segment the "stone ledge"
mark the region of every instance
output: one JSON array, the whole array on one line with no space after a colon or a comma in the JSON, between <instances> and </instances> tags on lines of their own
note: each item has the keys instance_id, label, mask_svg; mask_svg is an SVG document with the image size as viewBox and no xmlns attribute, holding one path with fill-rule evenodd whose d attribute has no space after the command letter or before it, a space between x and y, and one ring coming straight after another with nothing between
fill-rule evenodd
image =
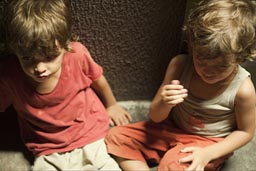
<instances>
[{"instance_id":1,"label":"stone ledge","mask_svg":"<svg viewBox=\"0 0 256 171\"><path fill-rule=\"evenodd\" d=\"M127 110L132 115L133 119L132 123L133 122L136 122L146 120L148 120L148 110L150 105L150 101L146 101L140 100L142 101L119 101L118 104Z\"/></svg>"},{"instance_id":2,"label":"stone ledge","mask_svg":"<svg viewBox=\"0 0 256 171\"><path fill-rule=\"evenodd\" d=\"M29 171L30 169L30 164L28 160L26 158L23 152L19 151L0 151L0 171Z\"/></svg>"}]
</instances>

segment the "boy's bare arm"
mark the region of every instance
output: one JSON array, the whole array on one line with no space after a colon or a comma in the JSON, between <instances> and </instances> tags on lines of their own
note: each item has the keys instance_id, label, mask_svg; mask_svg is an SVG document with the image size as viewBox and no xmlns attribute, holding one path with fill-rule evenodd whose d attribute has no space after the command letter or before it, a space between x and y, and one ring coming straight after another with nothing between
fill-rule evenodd
<instances>
[{"instance_id":1,"label":"boy's bare arm","mask_svg":"<svg viewBox=\"0 0 256 171\"><path fill-rule=\"evenodd\" d=\"M255 111L256 113L255 104L255 92L254 87L250 79L248 77L242 84L240 88L236 97L235 104L235 109L237 124L237 129L227 136L224 140L212 145L208 146L204 148L195 148L193 147L185 149L183 152L190 152L193 154L181 159L180 162L193 162L187 170L192 170L196 168L200 165L205 165L212 160L216 159L231 153L246 144L252 139L254 135L255 125Z\"/></svg>"},{"instance_id":2,"label":"boy's bare arm","mask_svg":"<svg viewBox=\"0 0 256 171\"><path fill-rule=\"evenodd\" d=\"M248 77L242 84L239 90L235 100L235 112L236 116L237 128L234 132L227 136L223 142L221 142L220 148L224 149L217 150L220 151L215 155L221 155L226 154L235 150L241 147L246 144L253 138L255 129L255 111L256 113L255 104L256 106L255 101L256 100L255 95L255 90L252 81ZM226 146L226 149L221 146L222 145Z\"/></svg>"},{"instance_id":3,"label":"boy's bare arm","mask_svg":"<svg viewBox=\"0 0 256 171\"><path fill-rule=\"evenodd\" d=\"M171 60L166 71L166 73L163 81L154 98L150 106L149 115L151 119L155 122L160 122L167 118L172 108L177 104L181 102L184 97L186 97L186 93L184 93L184 89L182 85L179 85L179 81L178 80L180 79L181 73L186 62L185 62L187 57L184 55L178 55ZM173 89L177 95L174 99L169 99L173 97L167 97L171 95L167 94L171 91L173 92Z\"/></svg>"},{"instance_id":4,"label":"boy's bare arm","mask_svg":"<svg viewBox=\"0 0 256 171\"><path fill-rule=\"evenodd\" d=\"M105 77L102 75L100 78L93 82L92 87L103 102L106 108L116 104L117 103L116 99L113 94L109 84L108 83Z\"/></svg>"},{"instance_id":5,"label":"boy's bare arm","mask_svg":"<svg viewBox=\"0 0 256 171\"><path fill-rule=\"evenodd\" d=\"M253 138L255 129L255 111L256 113L255 106L255 90L253 84L250 79L251 78L247 78L242 84L239 90L235 100L235 111L236 115L237 129L232 133L228 136L227 136L223 142L220 142L220 148L219 152L216 152L216 157L229 153L241 147L246 144Z\"/></svg>"},{"instance_id":6,"label":"boy's bare arm","mask_svg":"<svg viewBox=\"0 0 256 171\"><path fill-rule=\"evenodd\" d=\"M92 87L103 102L110 117L111 118L110 123L112 126L117 125L123 125L128 124L131 120L132 122L132 118L129 112L128 112L120 106L118 104L115 97L114 96L109 84L108 83L105 77L103 75L91 85L93 86Z\"/></svg>"}]
</instances>

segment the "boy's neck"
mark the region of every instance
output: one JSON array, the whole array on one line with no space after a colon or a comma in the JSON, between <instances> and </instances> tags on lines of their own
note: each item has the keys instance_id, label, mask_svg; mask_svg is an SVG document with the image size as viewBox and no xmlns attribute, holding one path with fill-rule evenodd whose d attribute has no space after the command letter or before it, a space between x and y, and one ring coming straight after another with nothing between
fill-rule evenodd
<instances>
[{"instance_id":1,"label":"boy's neck","mask_svg":"<svg viewBox=\"0 0 256 171\"><path fill-rule=\"evenodd\" d=\"M60 78L61 72L61 68L60 68L57 73L56 73L43 82L37 82L31 79L30 78L30 83L31 81L33 88L34 86L35 91L41 94L46 94L50 93L54 90L58 83Z\"/></svg>"},{"instance_id":2,"label":"boy's neck","mask_svg":"<svg viewBox=\"0 0 256 171\"><path fill-rule=\"evenodd\" d=\"M192 77L189 87L189 90L192 95L200 99L205 100L209 100L214 98L218 96L222 93L224 92L236 75L238 70L238 65L233 71L226 79L213 84L209 84L203 81L199 75L194 71ZM201 91L204 90L206 91Z\"/></svg>"}]
</instances>

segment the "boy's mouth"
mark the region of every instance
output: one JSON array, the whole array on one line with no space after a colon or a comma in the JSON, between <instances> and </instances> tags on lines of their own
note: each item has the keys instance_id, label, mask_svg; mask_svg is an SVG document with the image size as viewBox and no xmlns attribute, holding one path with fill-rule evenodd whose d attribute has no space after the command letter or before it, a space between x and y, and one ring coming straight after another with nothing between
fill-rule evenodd
<instances>
[{"instance_id":1,"label":"boy's mouth","mask_svg":"<svg viewBox=\"0 0 256 171\"><path fill-rule=\"evenodd\" d=\"M48 78L49 76L50 75L42 74L40 75L36 75L36 77L37 79L44 80Z\"/></svg>"}]
</instances>

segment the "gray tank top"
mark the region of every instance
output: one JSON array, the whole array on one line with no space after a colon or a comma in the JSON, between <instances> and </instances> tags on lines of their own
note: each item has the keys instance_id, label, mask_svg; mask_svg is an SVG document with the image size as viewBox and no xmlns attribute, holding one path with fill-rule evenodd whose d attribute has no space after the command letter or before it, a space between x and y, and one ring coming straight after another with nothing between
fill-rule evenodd
<instances>
[{"instance_id":1,"label":"gray tank top","mask_svg":"<svg viewBox=\"0 0 256 171\"><path fill-rule=\"evenodd\" d=\"M208 100L201 100L195 97L188 93L188 96L183 103L178 104L173 110L175 110L176 115L172 114L170 116L177 126L183 130L189 133L203 136L220 137L226 136L232 132L236 127L236 121L234 111L234 103L237 92L241 84L251 74L239 65L237 74L234 78L231 83L222 94L212 99ZM193 65L191 60L186 65L180 79L181 83L185 88L189 87L190 80L194 71Z\"/></svg>"}]
</instances>

